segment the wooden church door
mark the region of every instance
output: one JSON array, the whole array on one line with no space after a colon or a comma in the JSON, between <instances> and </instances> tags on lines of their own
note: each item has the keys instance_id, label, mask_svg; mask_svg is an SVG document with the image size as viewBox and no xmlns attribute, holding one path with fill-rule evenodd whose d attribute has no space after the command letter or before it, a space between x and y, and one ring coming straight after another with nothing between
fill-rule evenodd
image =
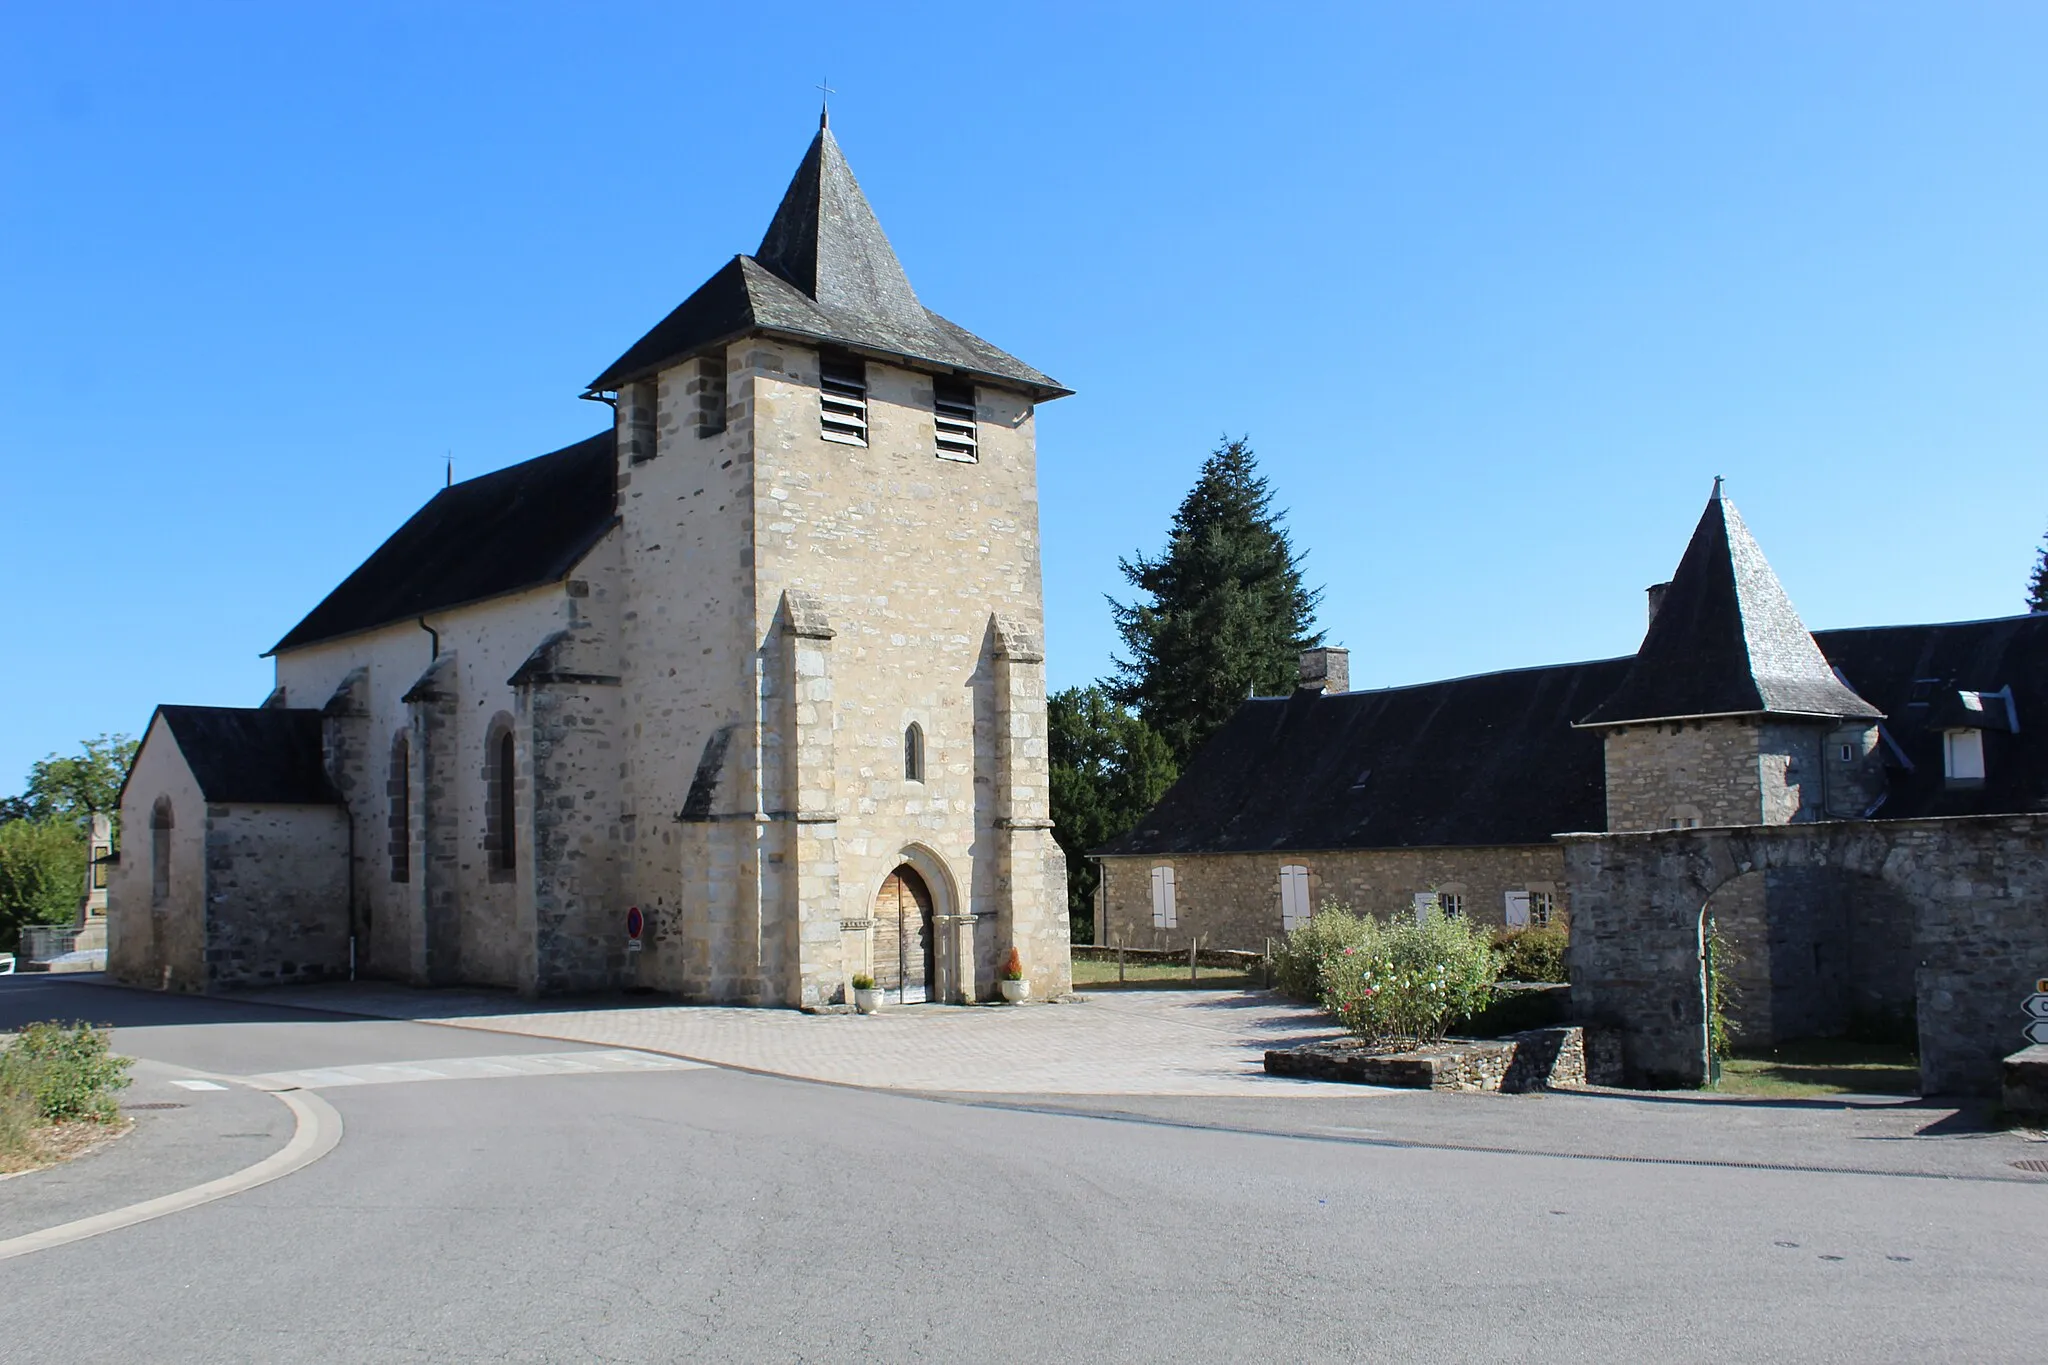
<instances>
[{"instance_id":1,"label":"wooden church door","mask_svg":"<svg viewBox=\"0 0 2048 1365\"><path fill-rule=\"evenodd\" d=\"M929 1000L932 992L932 899L926 883L912 867L902 864L885 881L874 904L874 974L878 989L905 1003Z\"/></svg>"}]
</instances>

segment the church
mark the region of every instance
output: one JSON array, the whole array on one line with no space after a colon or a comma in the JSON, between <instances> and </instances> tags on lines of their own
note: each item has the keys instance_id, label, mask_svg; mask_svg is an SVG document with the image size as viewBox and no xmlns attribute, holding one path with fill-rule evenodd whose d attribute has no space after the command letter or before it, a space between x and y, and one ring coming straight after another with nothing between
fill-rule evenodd
<instances>
[{"instance_id":1,"label":"church","mask_svg":"<svg viewBox=\"0 0 2048 1365\"><path fill-rule=\"evenodd\" d=\"M1050 835L1034 410L1068 389L922 305L824 119L754 254L735 256L587 385L613 419L585 441L445 488L272 647L276 687L262 707L159 706L120 798L125 840L109 878L109 972L126 983L205 992L354 976L550 993L651 989L693 1001L822 1008L847 1002L855 975L873 976L886 1001L987 999L1014 949L1035 997L1070 989L1064 858Z\"/></svg>"}]
</instances>

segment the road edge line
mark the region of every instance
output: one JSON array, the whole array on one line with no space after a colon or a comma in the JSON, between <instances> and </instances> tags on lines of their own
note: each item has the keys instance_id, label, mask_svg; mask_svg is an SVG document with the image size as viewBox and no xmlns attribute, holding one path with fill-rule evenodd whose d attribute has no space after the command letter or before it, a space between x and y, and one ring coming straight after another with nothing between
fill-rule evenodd
<instances>
[{"instance_id":1,"label":"road edge line","mask_svg":"<svg viewBox=\"0 0 2048 1365\"><path fill-rule=\"evenodd\" d=\"M198 1185L102 1213L0 1241L0 1261L68 1244L196 1207L269 1183L311 1165L332 1151L344 1136L341 1115L325 1099L307 1090L267 1090L292 1111L296 1121L293 1135L283 1148L246 1168Z\"/></svg>"}]
</instances>

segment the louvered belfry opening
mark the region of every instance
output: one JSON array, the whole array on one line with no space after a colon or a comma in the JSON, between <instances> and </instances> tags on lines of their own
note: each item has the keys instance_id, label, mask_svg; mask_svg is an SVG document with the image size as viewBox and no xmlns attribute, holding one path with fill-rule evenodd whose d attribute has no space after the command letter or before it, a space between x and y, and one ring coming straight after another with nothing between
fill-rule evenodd
<instances>
[{"instance_id":1,"label":"louvered belfry opening","mask_svg":"<svg viewBox=\"0 0 2048 1365\"><path fill-rule=\"evenodd\" d=\"M860 446L868 445L866 366L859 358L829 351L820 354L821 433L825 440Z\"/></svg>"},{"instance_id":2,"label":"louvered belfry opening","mask_svg":"<svg viewBox=\"0 0 2048 1365\"><path fill-rule=\"evenodd\" d=\"M934 402L936 441L936 453L942 457L970 462L978 460L978 449L975 387L972 383L941 378L936 381Z\"/></svg>"},{"instance_id":3,"label":"louvered belfry opening","mask_svg":"<svg viewBox=\"0 0 2048 1365\"><path fill-rule=\"evenodd\" d=\"M928 1001L933 995L933 961L931 952L933 901L927 884L916 870L907 864L898 866L884 882L874 904L874 975L878 989L901 1004Z\"/></svg>"}]
</instances>

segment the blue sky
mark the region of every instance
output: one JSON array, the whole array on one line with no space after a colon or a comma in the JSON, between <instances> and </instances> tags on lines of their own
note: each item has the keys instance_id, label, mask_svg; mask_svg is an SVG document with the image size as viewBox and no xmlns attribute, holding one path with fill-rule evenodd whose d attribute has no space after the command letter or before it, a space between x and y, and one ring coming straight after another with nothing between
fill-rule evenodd
<instances>
[{"instance_id":1,"label":"blue sky","mask_svg":"<svg viewBox=\"0 0 2048 1365\"><path fill-rule=\"evenodd\" d=\"M1117 555L1160 546L1169 514L1221 433L1249 433L1325 597L1322 622L1371 686L1633 650L1647 584L1667 575L1719 473L1813 628L2010 614L2048 520L2048 81L2048 9L2018 4L1378 4L1331 7L1043 6L36 5L7 0L0 17L0 541L15 587L0 703L0 792L38 756L104 730L139 731L155 701L256 704L269 688L264 650L440 484L446 454L465 477L560 446L600 425L581 385L733 253L752 249L813 130L819 77L830 74L836 132L925 301L1078 390L1040 414L1049 673L1060 686L1108 669Z\"/></svg>"}]
</instances>

